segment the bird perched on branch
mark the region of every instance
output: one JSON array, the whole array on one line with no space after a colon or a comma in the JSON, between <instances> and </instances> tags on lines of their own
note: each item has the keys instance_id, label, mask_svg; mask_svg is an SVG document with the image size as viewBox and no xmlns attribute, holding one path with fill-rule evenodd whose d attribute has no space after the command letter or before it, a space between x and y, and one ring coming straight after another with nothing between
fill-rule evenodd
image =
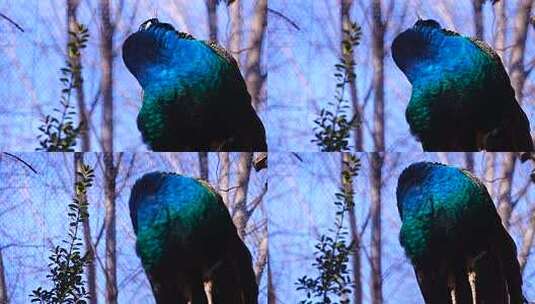
<instances>
[{"instance_id":1,"label":"bird perched on branch","mask_svg":"<svg viewBox=\"0 0 535 304\"><path fill-rule=\"evenodd\" d=\"M403 32L396 37L392 45L392 53L394 61L412 84L412 95L405 113L411 132L419 140L426 151L534 151L528 119L515 98L515 93L505 69L497 53L484 42L476 39L464 37L454 32L441 28L440 24L434 20L418 20L413 27Z\"/></svg>"},{"instance_id":2,"label":"bird perched on branch","mask_svg":"<svg viewBox=\"0 0 535 304\"><path fill-rule=\"evenodd\" d=\"M258 288L253 270L250 252L239 237L226 207L217 192L204 181L170 173L153 172L145 175L136 182L132 190L129 203L130 214L137 240L136 249L152 287L157 303L190 304L257 304Z\"/></svg>"},{"instance_id":3,"label":"bird perched on branch","mask_svg":"<svg viewBox=\"0 0 535 304\"><path fill-rule=\"evenodd\" d=\"M515 243L502 224L492 200L484 185L468 171L436 163L420 162L411 165L403 171L399 178L396 192L398 209L402 223L399 237L400 242L412 264L425 302L433 304L450 303L486 303L517 304L524 303L522 292L522 280Z\"/></svg>"},{"instance_id":4,"label":"bird perched on branch","mask_svg":"<svg viewBox=\"0 0 535 304\"><path fill-rule=\"evenodd\" d=\"M143 89L143 104L137 119L137 124L145 143L154 151L267 151L264 127L251 104L251 98L237 64L230 53L214 42L201 41L186 33L176 31L172 25L160 22L155 18L143 22L138 31L127 38L123 45L123 59L127 68L135 77Z\"/></svg>"}]
</instances>

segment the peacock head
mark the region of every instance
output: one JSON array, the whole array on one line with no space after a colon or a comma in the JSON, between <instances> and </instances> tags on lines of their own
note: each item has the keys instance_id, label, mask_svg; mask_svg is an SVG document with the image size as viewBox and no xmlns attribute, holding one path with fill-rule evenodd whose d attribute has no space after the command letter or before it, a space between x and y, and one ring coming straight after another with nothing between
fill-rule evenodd
<instances>
[{"instance_id":1,"label":"peacock head","mask_svg":"<svg viewBox=\"0 0 535 304\"><path fill-rule=\"evenodd\" d=\"M169 174L170 173L165 173L156 171L156 172L147 173L144 176L137 180L132 189L131 196L131 203L137 205L141 199L148 195L152 195L152 194L157 192L162 185Z\"/></svg>"},{"instance_id":2,"label":"peacock head","mask_svg":"<svg viewBox=\"0 0 535 304\"><path fill-rule=\"evenodd\" d=\"M427 62L437 56L441 50L440 45L445 32L437 21L430 19L428 20L418 20L413 27L406 30L397 36L392 43L392 53L393 59L396 64L407 76L411 82L412 75L418 67L422 67L419 64Z\"/></svg>"},{"instance_id":3,"label":"peacock head","mask_svg":"<svg viewBox=\"0 0 535 304\"><path fill-rule=\"evenodd\" d=\"M441 165L441 164L429 162L418 162L412 164L403 170L398 180L398 184L397 189L398 195L403 193L407 188L416 184L425 177L428 172L434 168Z\"/></svg>"},{"instance_id":4,"label":"peacock head","mask_svg":"<svg viewBox=\"0 0 535 304\"><path fill-rule=\"evenodd\" d=\"M406 197L410 195L411 189L414 189L418 187L426 180L433 170L439 169L445 167L443 164L430 162L418 162L412 164L403 170L403 171L398 179L398 182L396 192L396 196L398 204L398 210L401 217L402 215L403 206L401 206L402 202L406 202Z\"/></svg>"},{"instance_id":5,"label":"peacock head","mask_svg":"<svg viewBox=\"0 0 535 304\"><path fill-rule=\"evenodd\" d=\"M173 50L177 45L177 43L186 40L194 40L194 37L186 33L176 31L172 24L160 22L157 18L152 18L142 23L137 31L129 36L125 41L123 45L123 59L128 69L142 84L145 77L149 77L147 71L151 68L158 68L170 61L175 53Z\"/></svg>"}]
</instances>

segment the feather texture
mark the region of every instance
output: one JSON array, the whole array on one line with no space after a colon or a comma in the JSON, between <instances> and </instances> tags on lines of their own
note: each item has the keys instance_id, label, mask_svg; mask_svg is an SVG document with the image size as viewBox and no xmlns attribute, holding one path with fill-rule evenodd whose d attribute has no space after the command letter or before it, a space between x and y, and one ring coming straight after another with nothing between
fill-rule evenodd
<instances>
[{"instance_id":1,"label":"feather texture","mask_svg":"<svg viewBox=\"0 0 535 304\"><path fill-rule=\"evenodd\" d=\"M193 303L252 304L257 303L258 289L252 267L252 260L248 249L239 237L229 214L220 196L205 182L170 173L155 172L147 174L138 180L133 187L129 203L131 219L137 239L136 248L152 286L157 303Z\"/></svg>"},{"instance_id":2,"label":"feather texture","mask_svg":"<svg viewBox=\"0 0 535 304\"><path fill-rule=\"evenodd\" d=\"M189 34L176 31L170 24L160 22L156 19L151 19L144 22L138 31L127 38L123 45L123 59L128 69L135 77L143 88L143 104L136 121L144 141L154 151L201 151L213 150L236 151L267 151L264 126L251 105L251 99L236 62L228 52L213 42L199 41Z\"/></svg>"},{"instance_id":3,"label":"feather texture","mask_svg":"<svg viewBox=\"0 0 535 304\"><path fill-rule=\"evenodd\" d=\"M510 80L498 55L485 42L461 36L454 32L441 28L440 24L433 20L418 20L414 26L398 35L392 45L392 53L394 61L412 84L412 94L406 112L406 118L410 126L411 131L422 144L424 151L475 151L479 150L498 151L533 151L533 146L528 119L516 100Z\"/></svg>"},{"instance_id":4,"label":"feather texture","mask_svg":"<svg viewBox=\"0 0 535 304\"><path fill-rule=\"evenodd\" d=\"M522 303L522 279L516 255L516 246L502 224L491 198L483 184L468 171L436 163L421 162L412 165L405 169L399 178L396 195L398 209L402 222L400 233L400 242L414 267L420 287L426 303L452 303L452 292L458 303L472 303L473 298L479 299L476 303Z\"/></svg>"}]
</instances>

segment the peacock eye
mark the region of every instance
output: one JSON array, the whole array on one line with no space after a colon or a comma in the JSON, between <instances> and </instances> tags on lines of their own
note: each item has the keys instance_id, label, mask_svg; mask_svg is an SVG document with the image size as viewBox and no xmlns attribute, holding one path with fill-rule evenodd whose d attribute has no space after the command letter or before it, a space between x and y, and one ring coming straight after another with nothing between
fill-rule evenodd
<instances>
[{"instance_id":1,"label":"peacock eye","mask_svg":"<svg viewBox=\"0 0 535 304\"><path fill-rule=\"evenodd\" d=\"M144 23L144 28L142 29L146 30L149 29L153 22L152 21L148 21L145 25Z\"/></svg>"}]
</instances>

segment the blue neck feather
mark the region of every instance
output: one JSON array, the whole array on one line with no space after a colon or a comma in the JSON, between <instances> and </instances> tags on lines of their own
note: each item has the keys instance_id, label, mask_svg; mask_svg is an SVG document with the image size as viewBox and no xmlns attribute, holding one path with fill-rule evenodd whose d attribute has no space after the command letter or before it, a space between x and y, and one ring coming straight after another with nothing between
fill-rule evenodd
<instances>
[{"instance_id":1,"label":"blue neck feather","mask_svg":"<svg viewBox=\"0 0 535 304\"><path fill-rule=\"evenodd\" d=\"M201 41L187 38L181 38L177 32L165 26L153 26L147 30L143 30L139 31L130 37L125 42L123 49L125 61L127 66L139 82L145 91L153 89L150 84L156 85L160 90L160 87L173 86L180 77L188 77L190 82L195 80L195 74L200 82L206 82L206 77L213 77L218 74L214 70L222 59L217 56L210 48Z\"/></svg>"},{"instance_id":2,"label":"blue neck feather","mask_svg":"<svg viewBox=\"0 0 535 304\"><path fill-rule=\"evenodd\" d=\"M461 77L465 77L475 72L473 69L479 66L474 64L471 60L478 60L481 56L481 50L467 38L442 29L438 23L422 24L423 21L418 21L415 26L399 35L395 40L392 47L394 51L393 53L395 62L403 71L413 86L420 86L424 87L431 83L435 83L441 79L444 79L444 74L447 73Z\"/></svg>"}]
</instances>

